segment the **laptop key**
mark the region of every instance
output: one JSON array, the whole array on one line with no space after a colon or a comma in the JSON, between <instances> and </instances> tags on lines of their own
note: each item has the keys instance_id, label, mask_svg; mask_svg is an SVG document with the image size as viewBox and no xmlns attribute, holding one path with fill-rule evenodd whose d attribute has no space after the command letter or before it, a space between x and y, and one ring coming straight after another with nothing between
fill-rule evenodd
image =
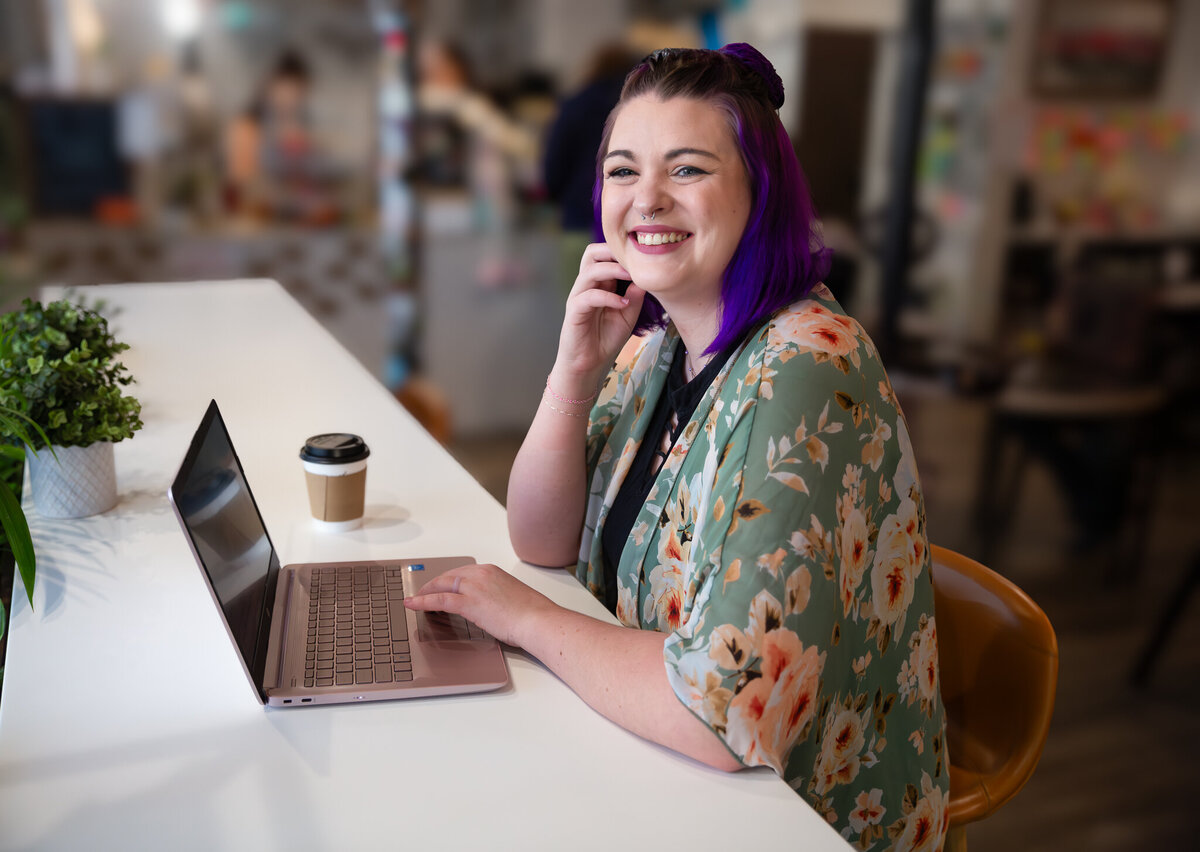
<instances>
[{"instance_id":1,"label":"laptop key","mask_svg":"<svg viewBox=\"0 0 1200 852\"><path fill-rule=\"evenodd\" d=\"M376 665L374 670L375 680L377 682L385 683L393 680L391 668L385 664L380 665Z\"/></svg>"},{"instance_id":2,"label":"laptop key","mask_svg":"<svg viewBox=\"0 0 1200 852\"><path fill-rule=\"evenodd\" d=\"M354 681L357 684L365 684L373 682L373 672L370 668L356 670Z\"/></svg>"},{"instance_id":3,"label":"laptop key","mask_svg":"<svg viewBox=\"0 0 1200 852\"><path fill-rule=\"evenodd\" d=\"M336 676L336 683L339 685L348 685L354 683L354 677L352 673L343 673L339 672Z\"/></svg>"},{"instance_id":4,"label":"laptop key","mask_svg":"<svg viewBox=\"0 0 1200 852\"><path fill-rule=\"evenodd\" d=\"M393 641L400 640L406 640L408 637L405 611L403 605L398 602L390 606L390 634Z\"/></svg>"}]
</instances>

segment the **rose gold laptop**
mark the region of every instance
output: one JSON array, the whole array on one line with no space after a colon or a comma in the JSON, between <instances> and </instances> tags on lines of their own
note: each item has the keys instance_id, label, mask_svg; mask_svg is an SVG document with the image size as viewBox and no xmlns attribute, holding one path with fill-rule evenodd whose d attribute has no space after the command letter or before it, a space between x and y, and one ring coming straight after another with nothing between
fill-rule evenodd
<instances>
[{"instance_id":1,"label":"rose gold laptop","mask_svg":"<svg viewBox=\"0 0 1200 852\"><path fill-rule=\"evenodd\" d=\"M275 708L463 693L499 689L510 680L498 642L458 615L408 612L402 601L439 573L476 560L466 557L305 564L281 566L215 401L211 402L167 494L259 701Z\"/></svg>"}]
</instances>

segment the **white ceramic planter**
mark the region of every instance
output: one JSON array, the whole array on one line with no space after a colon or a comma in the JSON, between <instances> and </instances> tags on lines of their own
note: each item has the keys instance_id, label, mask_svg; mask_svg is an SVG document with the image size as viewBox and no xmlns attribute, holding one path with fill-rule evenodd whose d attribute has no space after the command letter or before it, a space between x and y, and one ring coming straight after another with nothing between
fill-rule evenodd
<instances>
[{"instance_id":1,"label":"white ceramic planter","mask_svg":"<svg viewBox=\"0 0 1200 852\"><path fill-rule=\"evenodd\" d=\"M27 450L26 455L29 468L33 502L40 516L54 518L77 518L102 513L112 508L117 502L117 487L112 442L96 442L86 447L54 447L54 454L45 448L35 456Z\"/></svg>"}]
</instances>

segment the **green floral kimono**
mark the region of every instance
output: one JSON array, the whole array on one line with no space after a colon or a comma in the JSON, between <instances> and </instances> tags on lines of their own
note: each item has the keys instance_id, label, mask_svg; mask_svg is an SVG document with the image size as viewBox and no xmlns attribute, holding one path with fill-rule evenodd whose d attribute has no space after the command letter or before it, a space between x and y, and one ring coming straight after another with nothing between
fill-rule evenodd
<instances>
[{"instance_id":1,"label":"green floral kimono","mask_svg":"<svg viewBox=\"0 0 1200 852\"><path fill-rule=\"evenodd\" d=\"M617 566L617 618L627 626L664 631L666 675L679 698L746 766L769 765L852 843L864 849L935 849L941 847L947 822L948 768L938 674L936 631L922 495L905 423L873 344L858 323L844 314L823 285L812 296L777 313L733 355L710 386L659 473ZM591 415L588 437L589 497L577 576L602 601L605 593L600 531L663 391L678 337L673 327L647 337L632 359L611 372Z\"/></svg>"}]
</instances>

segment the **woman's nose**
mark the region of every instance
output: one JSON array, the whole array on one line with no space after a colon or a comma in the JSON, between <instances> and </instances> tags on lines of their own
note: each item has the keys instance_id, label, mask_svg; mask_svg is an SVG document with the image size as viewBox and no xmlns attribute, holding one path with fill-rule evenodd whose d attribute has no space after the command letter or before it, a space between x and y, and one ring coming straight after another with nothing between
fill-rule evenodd
<instances>
[{"instance_id":1,"label":"woman's nose","mask_svg":"<svg viewBox=\"0 0 1200 852\"><path fill-rule=\"evenodd\" d=\"M662 182L652 178L648 178L640 182L634 204L635 209L643 219L650 219L669 208L671 202L669 192Z\"/></svg>"}]
</instances>

